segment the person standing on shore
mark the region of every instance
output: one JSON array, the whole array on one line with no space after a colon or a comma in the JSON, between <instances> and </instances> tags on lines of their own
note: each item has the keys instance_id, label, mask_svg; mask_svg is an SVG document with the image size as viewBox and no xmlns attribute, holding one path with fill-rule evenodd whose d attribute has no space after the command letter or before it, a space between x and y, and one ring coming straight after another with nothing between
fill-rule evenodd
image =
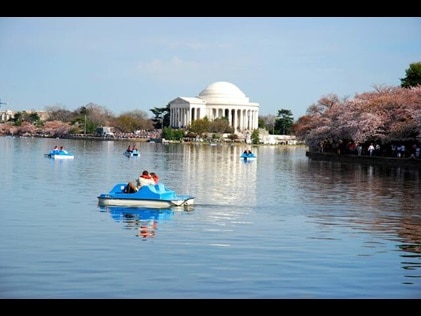
<instances>
[{"instance_id":1,"label":"person standing on shore","mask_svg":"<svg viewBox=\"0 0 421 316\"><path fill-rule=\"evenodd\" d=\"M376 156L381 156L381 148L380 144L376 144L375 146L375 150L374 152Z\"/></svg>"},{"instance_id":2,"label":"person standing on shore","mask_svg":"<svg viewBox=\"0 0 421 316\"><path fill-rule=\"evenodd\" d=\"M361 143L358 143L357 148L358 157L359 156L363 155L362 154L362 147Z\"/></svg>"},{"instance_id":3,"label":"person standing on shore","mask_svg":"<svg viewBox=\"0 0 421 316\"><path fill-rule=\"evenodd\" d=\"M403 144L401 144L400 147L400 151L401 157L405 158L406 156L406 146Z\"/></svg>"},{"instance_id":4,"label":"person standing on shore","mask_svg":"<svg viewBox=\"0 0 421 316\"><path fill-rule=\"evenodd\" d=\"M374 145L372 144L374 143L371 143L368 148L369 156L372 156L373 152L375 149Z\"/></svg>"}]
</instances>

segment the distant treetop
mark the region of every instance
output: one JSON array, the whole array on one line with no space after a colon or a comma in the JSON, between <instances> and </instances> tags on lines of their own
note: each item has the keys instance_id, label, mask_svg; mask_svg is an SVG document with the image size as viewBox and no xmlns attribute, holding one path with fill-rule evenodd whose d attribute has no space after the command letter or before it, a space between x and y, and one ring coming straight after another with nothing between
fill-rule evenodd
<instances>
[{"instance_id":1,"label":"distant treetop","mask_svg":"<svg viewBox=\"0 0 421 316\"><path fill-rule=\"evenodd\" d=\"M412 63L406 71L406 76L407 77L399 79L401 80L401 87L406 88L414 87L421 84L421 62L415 62L417 63Z\"/></svg>"}]
</instances>

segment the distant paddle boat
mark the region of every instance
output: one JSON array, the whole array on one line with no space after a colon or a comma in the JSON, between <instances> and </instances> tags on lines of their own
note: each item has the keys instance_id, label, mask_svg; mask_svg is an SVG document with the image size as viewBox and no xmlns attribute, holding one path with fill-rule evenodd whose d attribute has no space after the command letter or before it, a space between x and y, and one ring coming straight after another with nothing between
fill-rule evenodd
<instances>
[{"instance_id":1,"label":"distant paddle boat","mask_svg":"<svg viewBox=\"0 0 421 316\"><path fill-rule=\"evenodd\" d=\"M74 159L74 155L70 152L66 150L62 149L56 150L57 149L52 149L48 154L44 154L46 157L54 159Z\"/></svg>"},{"instance_id":2,"label":"distant paddle boat","mask_svg":"<svg viewBox=\"0 0 421 316\"><path fill-rule=\"evenodd\" d=\"M244 152L240 155L240 159L242 159L244 161L252 161L256 159L258 157L255 154L250 151L251 152Z\"/></svg>"},{"instance_id":3,"label":"distant paddle boat","mask_svg":"<svg viewBox=\"0 0 421 316\"><path fill-rule=\"evenodd\" d=\"M128 151L126 150L123 154L127 157L138 157L140 156L140 152L137 150Z\"/></svg>"}]
</instances>

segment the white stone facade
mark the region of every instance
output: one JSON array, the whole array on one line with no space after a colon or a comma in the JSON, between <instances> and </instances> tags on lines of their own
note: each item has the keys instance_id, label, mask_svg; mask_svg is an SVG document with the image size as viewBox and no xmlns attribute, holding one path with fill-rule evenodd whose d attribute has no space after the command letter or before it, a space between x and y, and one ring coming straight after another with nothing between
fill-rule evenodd
<instances>
[{"instance_id":1,"label":"white stone facade","mask_svg":"<svg viewBox=\"0 0 421 316\"><path fill-rule=\"evenodd\" d=\"M258 128L259 104L250 102L248 97L237 87L233 84L228 82L220 81L211 84L196 97L179 97L169 102L170 108L170 127L175 128L186 128L195 120L207 117L210 121L220 118L227 118L231 127L233 127L235 132L251 131Z\"/></svg>"},{"instance_id":2,"label":"white stone facade","mask_svg":"<svg viewBox=\"0 0 421 316\"><path fill-rule=\"evenodd\" d=\"M6 122L10 119L14 118L14 112L10 110L6 110L4 111L0 111L0 122Z\"/></svg>"}]
</instances>

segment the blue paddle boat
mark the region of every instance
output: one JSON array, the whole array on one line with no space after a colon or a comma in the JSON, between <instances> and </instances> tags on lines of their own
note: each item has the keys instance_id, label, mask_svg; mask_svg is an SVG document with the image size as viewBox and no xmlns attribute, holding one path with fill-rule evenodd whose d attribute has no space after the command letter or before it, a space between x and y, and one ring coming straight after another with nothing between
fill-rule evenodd
<instances>
[{"instance_id":1,"label":"blue paddle boat","mask_svg":"<svg viewBox=\"0 0 421 316\"><path fill-rule=\"evenodd\" d=\"M127 157L138 157L140 156L140 152L138 150L128 151L126 150L123 154Z\"/></svg>"},{"instance_id":2,"label":"blue paddle boat","mask_svg":"<svg viewBox=\"0 0 421 316\"><path fill-rule=\"evenodd\" d=\"M255 154L250 151L248 152L244 151L246 152L243 152L240 156L240 158L244 161L252 161L256 159L258 157Z\"/></svg>"},{"instance_id":3,"label":"blue paddle boat","mask_svg":"<svg viewBox=\"0 0 421 316\"><path fill-rule=\"evenodd\" d=\"M54 159L74 159L74 155L70 152L66 150L62 149L58 150L52 149L48 154L44 154L46 157Z\"/></svg>"},{"instance_id":4,"label":"blue paddle boat","mask_svg":"<svg viewBox=\"0 0 421 316\"><path fill-rule=\"evenodd\" d=\"M127 183L118 183L107 193L100 194L98 197L98 202L99 206L131 206L162 209L174 207L188 207L194 205L194 196L188 195L179 195L174 191L167 188L161 183L142 186L137 192L131 193L126 193L125 190Z\"/></svg>"}]
</instances>

